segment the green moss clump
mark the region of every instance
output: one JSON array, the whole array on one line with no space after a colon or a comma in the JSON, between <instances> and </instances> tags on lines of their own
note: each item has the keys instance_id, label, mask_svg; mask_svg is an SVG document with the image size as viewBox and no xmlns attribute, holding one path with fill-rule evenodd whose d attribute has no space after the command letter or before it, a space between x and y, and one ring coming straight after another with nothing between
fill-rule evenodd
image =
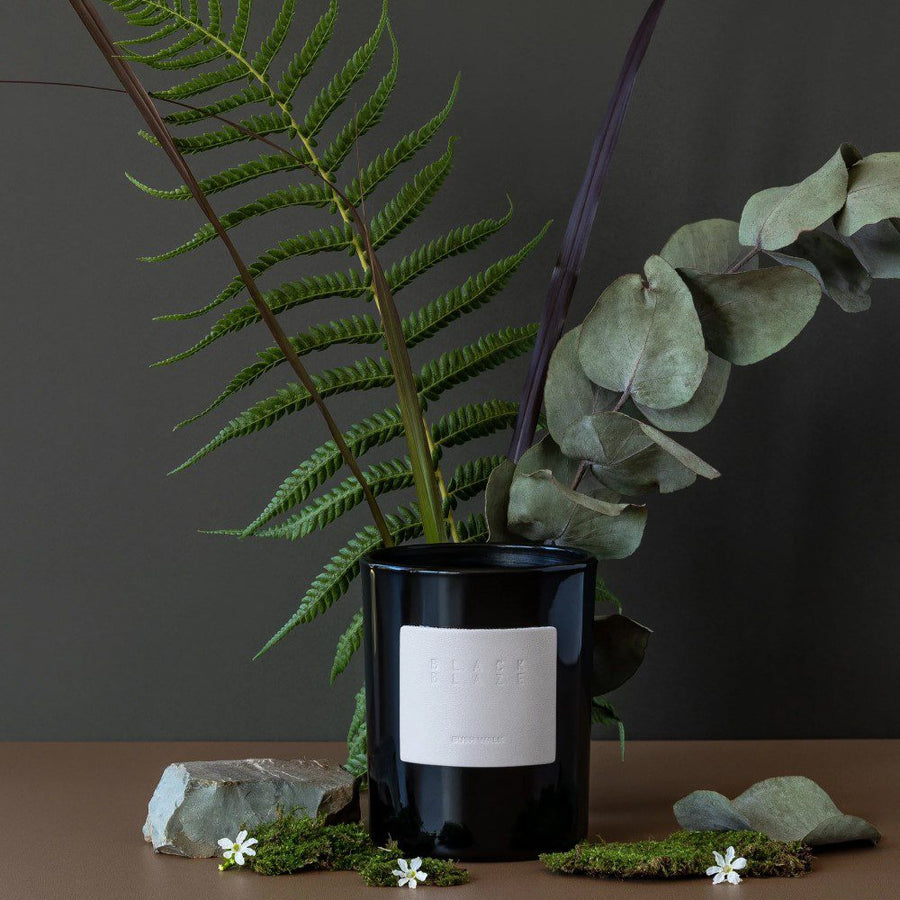
<instances>
[{"instance_id":1,"label":"green moss clump","mask_svg":"<svg viewBox=\"0 0 900 900\"><path fill-rule=\"evenodd\" d=\"M421 870L427 873L427 879L420 886L444 887L460 885L468 883L470 877L468 871L454 862L433 858L423 858ZM397 867L397 857L382 850L370 858L357 869L367 885L371 887L397 887L398 878L392 873Z\"/></svg>"},{"instance_id":2,"label":"green moss clump","mask_svg":"<svg viewBox=\"0 0 900 900\"><path fill-rule=\"evenodd\" d=\"M393 875L400 852L395 846L376 848L364 828L358 824L327 825L322 817L316 818L280 812L276 820L257 826L250 834L258 840L255 856L247 857L247 867L258 873L266 875L280 875L312 870L357 870L368 886L397 886L397 877ZM429 874L424 884L435 886L452 886L468 882L469 874L465 869L450 861L425 858L421 868Z\"/></svg>"},{"instance_id":3,"label":"green moss clump","mask_svg":"<svg viewBox=\"0 0 900 900\"><path fill-rule=\"evenodd\" d=\"M581 843L571 851L541 855L540 859L550 871L563 874L620 879L652 878L673 879L705 876L706 869L714 863L713 850L722 852L733 845L738 855L747 858L747 867L739 872L742 877L796 877L810 871L812 855L810 849L799 842L785 843L773 840L758 832L748 831L680 831L661 841L646 841L630 843Z\"/></svg>"},{"instance_id":4,"label":"green moss clump","mask_svg":"<svg viewBox=\"0 0 900 900\"><path fill-rule=\"evenodd\" d=\"M326 825L323 819L289 814L280 814L275 820L254 828L251 835L258 840L255 856L247 858L248 867L261 874L270 875L288 874L305 870L347 870L357 868L360 863L371 856L375 849L366 831L358 824Z\"/></svg>"}]
</instances>

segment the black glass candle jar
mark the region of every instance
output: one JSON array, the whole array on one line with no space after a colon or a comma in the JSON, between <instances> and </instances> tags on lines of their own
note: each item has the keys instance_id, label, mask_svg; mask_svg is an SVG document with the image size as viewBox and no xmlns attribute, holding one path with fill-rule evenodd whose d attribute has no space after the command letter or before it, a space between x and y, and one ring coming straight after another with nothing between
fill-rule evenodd
<instances>
[{"instance_id":1,"label":"black glass candle jar","mask_svg":"<svg viewBox=\"0 0 900 900\"><path fill-rule=\"evenodd\" d=\"M397 547L374 552L362 563L371 832L376 845L395 839L405 854L464 859L527 859L543 852L571 847L587 834L593 613L596 561L577 550L550 547L442 544Z\"/></svg>"}]
</instances>

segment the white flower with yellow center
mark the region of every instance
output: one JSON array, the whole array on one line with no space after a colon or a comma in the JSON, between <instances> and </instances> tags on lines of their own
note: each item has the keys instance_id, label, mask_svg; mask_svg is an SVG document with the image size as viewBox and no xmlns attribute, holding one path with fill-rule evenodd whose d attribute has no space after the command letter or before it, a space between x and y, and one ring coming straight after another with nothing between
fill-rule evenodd
<instances>
[{"instance_id":1,"label":"white flower with yellow center","mask_svg":"<svg viewBox=\"0 0 900 900\"><path fill-rule=\"evenodd\" d=\"M245 857L251 857L257 855L252 846L258 843L257 839L253 838L247 839L248 832L245 830L241 830L233 841L224 837L218 840L218 844L224 851L223 855L224 859L231 861L239 866L245 865Z\"/></svg>"},{"instance_id":2,"label":"white flower with yellow center","mask_svg":"<svg viewBox=\"0 0 900 900\"><path fill-rule=\"evenodd\" d=\"M708 867L705 875L713 877L713 885L725 882L736 885L741 882L741 877L737 871L746 867L747 863L746 859L742 857L735 859L735 848L731 846L726 849L725 856L714 850L714 855L717 865Z\"/></svg>"},{"instance_id":3,"label":"white flower with yellow center","mask_svg":"<svg viewBox=\"0 0 900 900\"><path fill-rule=\"evenodd\" d=\"M398 878L398 886L401 887L408 885L409 889L415 889L419 882L424 882L428 874L419 870L422 864L422 859L417 857L408 862L402 858L397 860L399 868L392 871L393 875Z\"/></svg>"}]
</instances>

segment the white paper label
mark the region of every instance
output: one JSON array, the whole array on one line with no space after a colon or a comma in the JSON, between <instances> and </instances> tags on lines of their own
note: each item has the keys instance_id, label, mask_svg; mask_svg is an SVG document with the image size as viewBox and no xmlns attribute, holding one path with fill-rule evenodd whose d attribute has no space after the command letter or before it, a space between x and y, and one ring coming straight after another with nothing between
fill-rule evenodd
<instances>
[{"instance_id":1,"label":"white paper label","mask_svg":"<svg viewBox=\"0 0 900 900\"><path fill-rule=\"evenodd\" d=\"M400 633L400 757L403 762L456 767L504 767L547 764L556 761L556 692L557 630L553 627L502 629L467 629L403 626Z\"/></svg>"}]
</instances>

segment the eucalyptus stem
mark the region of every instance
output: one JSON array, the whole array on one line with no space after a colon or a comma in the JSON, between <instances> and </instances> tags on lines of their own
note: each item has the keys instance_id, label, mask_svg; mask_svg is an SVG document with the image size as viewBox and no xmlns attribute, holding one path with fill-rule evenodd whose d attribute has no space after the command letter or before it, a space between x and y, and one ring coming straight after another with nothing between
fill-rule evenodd
<instances>
[{"instance_id":1,"label":"eucalyptus stem","mask_svg":"<svg viewBox=\"0 0 900 900\"><path fill-rule=\"evenodd\" d=\"M386 546L392 546L394 542L385 518L358 464L313 380L277 319L260 292L249 270L180 151L148 93L129 65L117 52L114 41L102 20L89 0L69 0L70 4L128 94L226 248L262 319L320 412L344 460L359 483L380 535Z\"/></svg>"}]
</instances>

